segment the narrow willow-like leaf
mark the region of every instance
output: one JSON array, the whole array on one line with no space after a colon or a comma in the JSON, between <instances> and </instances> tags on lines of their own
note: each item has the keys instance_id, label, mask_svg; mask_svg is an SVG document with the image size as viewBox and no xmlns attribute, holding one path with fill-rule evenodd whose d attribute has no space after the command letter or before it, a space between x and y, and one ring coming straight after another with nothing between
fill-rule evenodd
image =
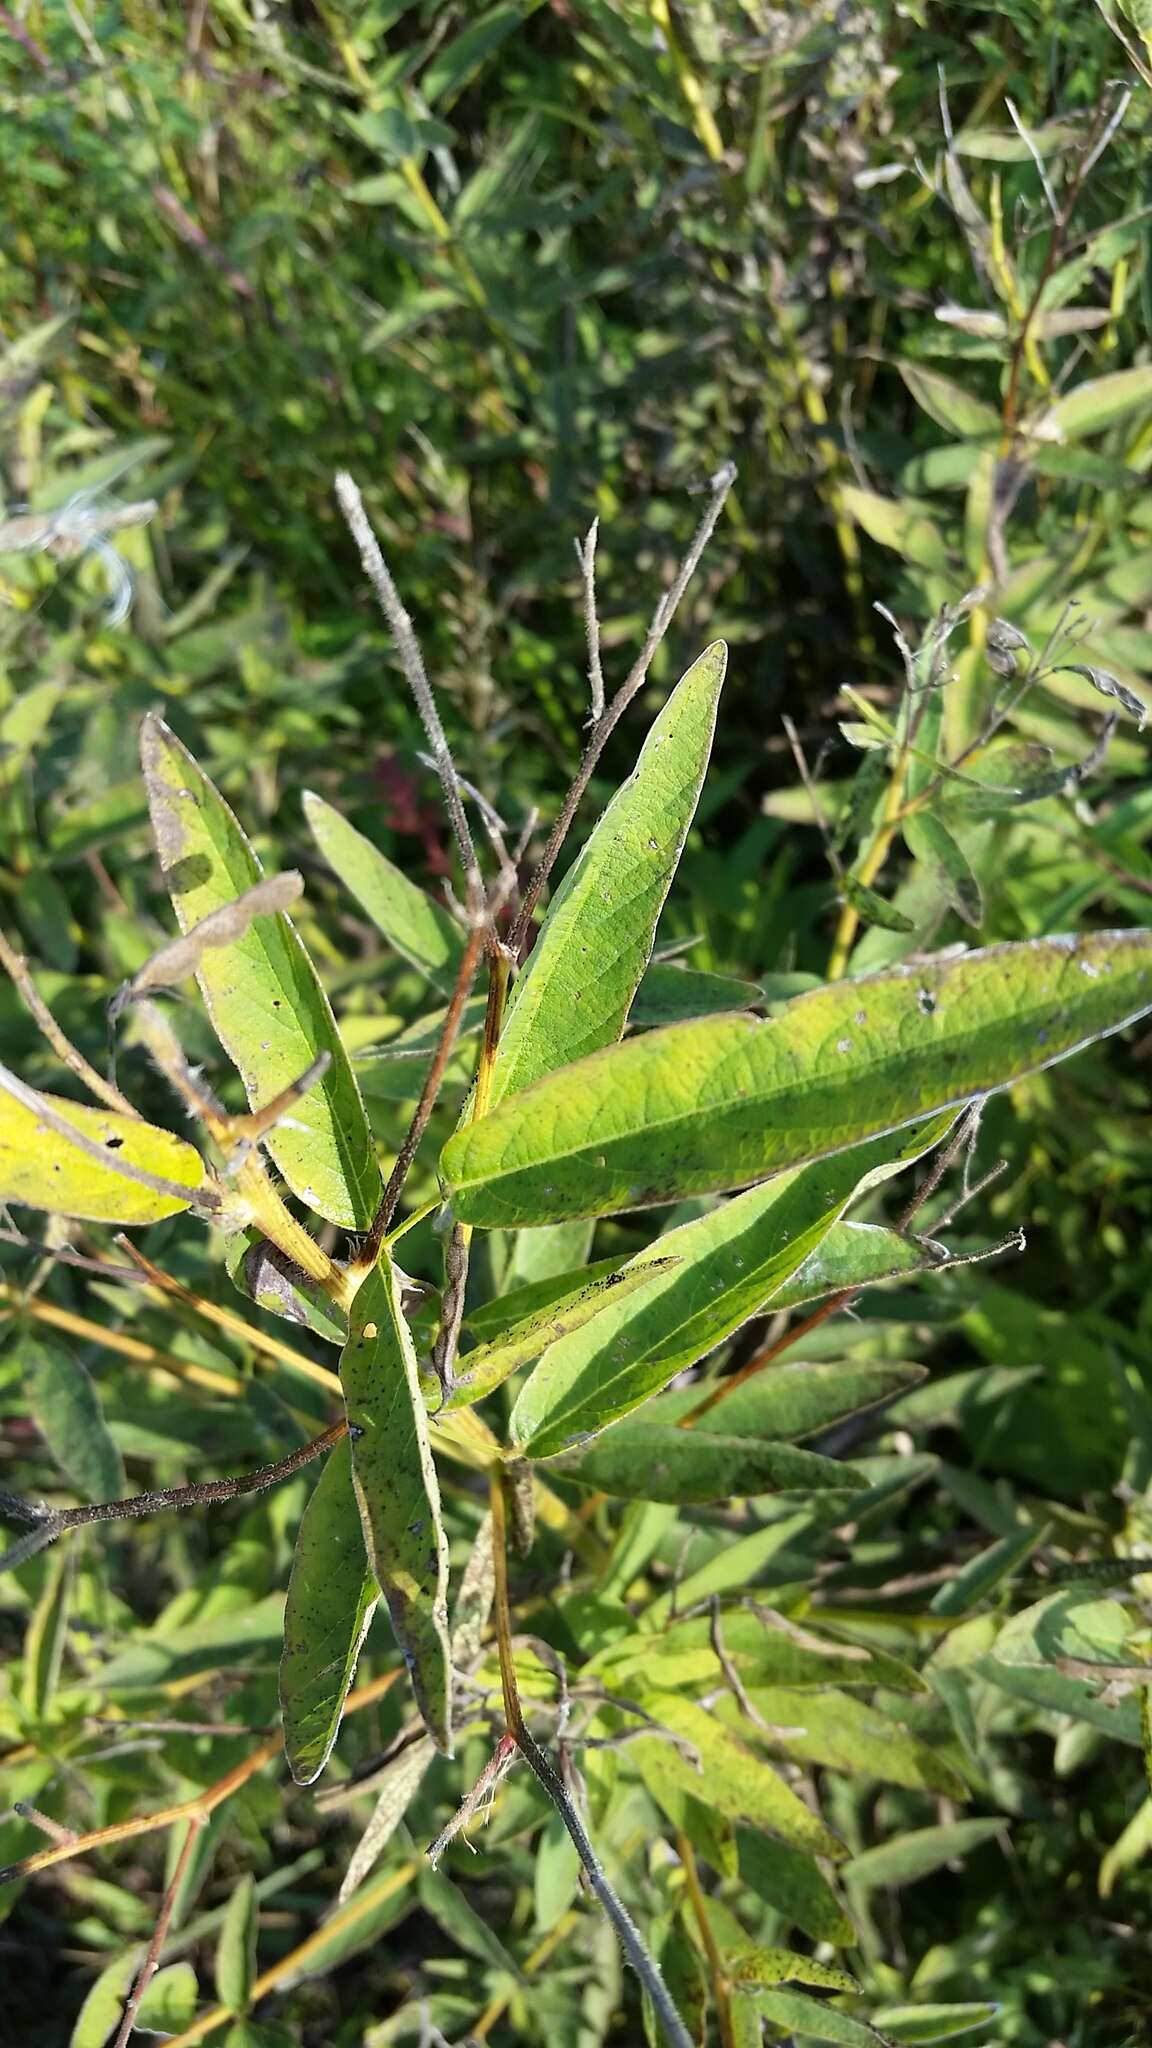
<instances>
[{"instance_id":1,"label":"narrow willow-like leaf","mask_svg":"<svg viewBox=\"0 0 1152 2048\"><path fill-rule=\"evenodd\" d=\"M794 2035L806 2044L815 2042L836 2044L836 2048L886 2048L882 2037L865 2023L805 1993L788 1989L760 1989L753 1994L758 2012L772 2021L777 2029L777 2037Z\"/></svg>"},{"instance_id":2,"label":"narrow willow-like leaf","mask_svg":"<svg viewBox=\"0 0 1152 2048\"><path fill-rule=\"evenodd\" d=\"M451 994L465 941L461 928L451 915L414 883L333 807L310 790L302 798L306 822L329 865L394 949L444 994Z\"/></svg>"},{"instance_id":3,"label":"narrow willow-like leaf","mask_svg":"<svg viewBox=\"0 0 1152 2048\"><path fill-rule=\"evenodd\" d=\"M930 418L960 439L977 439L1000 435L1001 422L998 412L984 401L969 393L962 385L919 364L901 361L897 366L903 380L917 402Z\"/></svg>"},{"instance_id":4,"label":"narrow willow-like leaf","mask_svg":"<svg viewBox=\"0 0 1152 2048\"><path fill-rule=\"evenodd\" d=\"M692 1422L692 1434L716 1433L745 1439L798 1440L919 1384L926 1376L925 1368L910 1363L885 1361L881 1363L810 1364L800 1363L779 1364L737 1387ZM643 1418L616 1427L612 1436L653 1426L677 1426L698 1407L708 1389L696 1386L667 1391L645 1407Z\"/></svg>"},{"instance_id":5,"label":"narrow willow-like leaf","mask_svg":"<svg viewBox=\"0 0 1152 2048\"><path fill-rule=\"evenodd\" d=\"M229 1898L217 1943L215 1963L215 1983L220 2002L234 2013L244 2015L250 2002L256 1961L258 1906L253 1875L249 1872L243 1875Z\"/></svg>"},{"instance_id":6,"label":"narrow willow-like leaf","mask_svg":"<svg viewBox=\"0 0 1152 2048\"><path fill-rule=\"evenodd\" d=\"M74 1581L73 1559L62 1546L49 1561L44 1582L27 1628L24 1644L21 1702L25 1714L33 1725L39 1724L51 1706L59 1680L70 1614Z\"/></svg>"},{"instance_id":7,"label":"narrow willow-like leaf","mask_svg":"<svg viewBox=\"0 0 1152 2048\"><path fill-rule=\"evenodd\" d=\"M698 1754L704 1776L667 1737L645 1736L629 1743L627 1757L638 1766L651 1793L659 1802L665 1786L698 1798L703 1792L710 1806L724 1816L760 1828L795 1847L840 1860L847 1854L842 1843L769 1765L718 1720L708 1708L675 1692L644 1689L641 1703L658 1726L685 1740Z\"/></svg>"},{"instance_id":8,"label":"narrow willow-like leaf","mask_svg":"<svg viewBox=\"0 0 1152 2048\"><path fill-rule=\"evenodd\" d=\"M419 1790L437 1750L431 1737L420 1736L388 1760L377 1772L342 1794L344 1801L370 1790L377 1793L377 1802L367 1826L354 1851L340 1889L341 1904L363 1883L384 1851ZM495 1574L491 1515L484 1515L458 1585L451 1625L451 1655L454 1669L467 1675L479 1658L493 1602Z\"/></svg>"},{"instance_id":9,"label":"narrow willow-like leaf","mask_svg":"<svg viewBox=\"0 0 1152 2048\"><path fill-rule=\"evenodd\" d=\"M761 1007L766 1000L758 984L686 968L670 963L653 963L644 974L628 1014L630 1027L651 1028L706 1015Z\"/></svg>"},{"instance_id":10,"label":"narrow willow-like leaf","mask_svg":"<svg viewBox=\"0 0 1152 2048\"><path fill-rule=\"evenodd\" d=\"M887 2037L903 2048L924 2048L924 2044L934 2044L955 2041L976 2031L990 2027L1003 2009L994 2001L970 2001L962 2003L931 2003L885 2008L872 2014L883 2038Z\"/></svg>"},{"instance_id":11,"label":"narrow willow-like leaf","mask_svg":"<svg viewBox=\"0 0 1152 2048\"><path fill-rule=\"evenodd\" d=\"M331 1452L301 1517L287 1595L279 1683L286 1755L294 1781L310 1785L322 1772L334 1743L360 1652L379 1597L377 1583L368 1565L358 1503L353 1486L350 1445L346 1439Z\"/></svg>"},{"instance_id":12,"label":"narrow willow-like leaf","mask_svg":"<svg viewBox=\"0 0 1152 2048\"><path fill-rule=\"evenodd\" d=\"M998 1540L971 1559L935 1595L930 1604L933 1614L956 1618L985 1599L995 1586L1018 1571L1028 1558L1050 1535L1050 1525L1038 1523Z\"/></svg>"},{"instance_id":13,"label":"narrow willow-like leaf","mask_svg":"<svg viewBox=\"0 0 1152 2048\"><path fill-rule=\"evenodd\" d=\"M436 1753L435 1745L429 1736L419 1736L399 1752L373 1781L373 1788L377 1790L377 1801L371 1817L353 1853L339 1890L338 1901L341 1905L355 1892L372 1870L391 1840L419 1789Z\"/></svg>"},{"instance_id":14,"label":"narrow willow-like leaf","mask_svg":"<svg viewBox=\"0 0 1152 2048\"><path fill-rule=\"evenodd\" d=\"M1152 406L1152 365L1142 365L1084 381L1047 407L1039 424L1041 439L1074 440L1100 432L1135 412Z\"/></svg>"},{"instance_id":15,"label":"narrow willow-like leaf","mask_svg":"<svg viewBox=\"0 0 1152 2048\"><path fill-rule=\"evenodd\" d=\"M842 889L844 900L854 908L862 919L880 929L906 935L915 929L914 921L876 891L862 883L850 874L843 878Z\"/></svg>"},{"instance_id":16,"label":"narrow willow-like leaf","mask_svg":"<svg viewBox=\"0 0 1152 2048\"><path fill-rule=\"evenodd\" d=\"M823 1689L831 1685L923 1693L927 1687L916 1671L885 1651L828 1636L773 1615L772 1610L735 1607L717 1617L726 1655L745 1683ZM608 1689L620 1694L637 1677L659 1685L683 1688L718 1684L724 1677L714 1645L714 1623L711 1613L665 1623L656 1635L641 1631L599 1651L586 1668L600 1672Z\"/></svg>"},{"instance_id":17,"label":"narrow willow-like leaf","mask_svg":"<svg viewBox=\"0 0 1152 2048\"><path fill-rule=\"evenodd\" d=\"M777 1909L786 1924L797 1927L816 1941L825 1941L837 1946L854 1945L858 1939L856 1930L814 1861L808 1856L751 1829L739 1829L737 1836L740 1878L745 1886L765 1903Z\"/></svg>"},{"instance_id":18,"label":"narrow willow-like leaf","mask_svg":"<svg viewBox=\"0 0 1152 2048\"><path fill-rule=\"evenodd\" d=\"M883 1226L840 1221L831 1227L818 1247L773 1295L773 1309L793 1308L832 1292L873 1285L889 1279L909 1279L947 1263L943 1249ZM620 1270L617 1260L607 1258L525 1286L467 1311L465 1325L485 1343L492 1342L525 1317L544 1311L581 1287L608 1277ZM657 1253L665 1239L652 1248Z\"/></svg>"},{"instance_id":19,"label":"narrow willow-like leaf","mask_svg":"<svg viewBox=\"0 0 1152 2048\"><path fill-rule=\"evenodd\" d=\"M909 1279L947 1264L942 1248L882 1226L843 1222L834 1225L818 1248L774 1297L774 1309L790 1308L834 1292L871 1286L890 1279Z\"/></svg>"},{"instance_id":20,"label":"narrow willow-like leaf","mask_svg":"<svg viewBox=\"0 0 1152 2048\"><path fill-rule=\"evenodd\" d=\"M329 1055L328 1069L266 1140L267 1148L292 1191L316 1213L343 1227L367 1228L380 1197L381 1180L373 1143L352 1069L316 971L290 918L281 913L255 919L236 942L204 952L197 971L197 982L218 1038L240 1072L251 1108L261 1108L302 1075L322 1051ZM238 897L261 879L263 868L232 811L186 749L156 714L148 715L142 728L142 758L153 828L165 881L182 932Z\"/></svg>"},{"instance_id":21,"label":"narrow willow-like leaf","mask_svg":"<svg viewBox=\"0 0 1152 2048\"><path fill-rule=\"evenodd\" d=\"M609 1213L745 1184L915 1121L935 1110L988 1094L1059 1060L1144 1015L1152 1006L1152 931L1132 930L1033 940L897 968L802 995L772 1019L721 1017L653 1032L597 1053L459 1130L447 1143L442 1162L455 1213L466 1222L492 1227Z\"/></svg>"},{"instance_id":22,"label":"narrow willow-like leaf","mask_svg":"<svg viewBox=\"0 0 1152 2048\"><path fill-rule=\"evenodd\" d=\"M414 1346L401 1306L396 1271L386 1256L361 1285L351 1314L349 1338L341 1356L341 1372L352 1446L352 1472L369 1558L386 1602L425 1725L440 1749L451 1753L451 1664L447 1625L448 1554Z\"/></svg>"},{"instance_id":23,"label":"narrow willow-like leaf","mask_svg":"<svg viewBox=\"0 0 1152 2048\"><path fill-rule=\"evenodd\" d=\"M983 918L983 900L980 885L962 848L940 819L928 813L918 813L906 820L903 829L904 838L914 858L921 862L937 880L948 902L965 923L976 928Z\"/></svg>"},{"instance_id":24,"label":"narrow willow-like leaf","mask_svg":"<svg viewBox=\"0 0 1152 2048\"><path fill-rule=\"evenodd\" d=\"M747 1695L760 1716L775 1728L789 1728L789 1735L771 1738L772 1744L794 1758L876 1778L884 1782L961 1799L969 1797L965 1782L940 1750L918 1739L909 1730L854 1695L838 1690L791 1692L788 1688L749 1686ZM723 1718L735 1720L742 1709L727 1695L715 1709Z\"/></svg>"},{"instance_id":25,"label":"narrow willow-like leaf","mask_svg":"<svg viewBox=\"0 0 1152 2048\"><path fill-rule=\"evenodd\" d=\"M844 1157L783 1175L672 1231L635 1256L626 1270L650 1269L656 1261L673 1257L679 1261L636 1297L608 1305L587 1332L575 1332L549 1348L518 1396L511 1423L514 1441L536 1459L573 1449L665 1387L675 1374L711 1351L776 1294L813 1254L854 1195L875 1178L881 1179L937 1143L952 1122L946 1115L921 1129L911 1140L885 1138Z\"/></svg>"},{"instance_id":26,"label":"narrow willow-like leaf","mask_svg":"<svg viewBox=\"0 0 1152 2048\"><path fill-rule=\"evenodd\" d=\"M96 1389L83 1365L55 1343L25 1337L20 1348L21 1367L26 1379L33 1418L60 1468L85 1499L94 1501L120 1498L124 1490L124 1468L121 1455L109 1433Z\"/></svg>"},{"instance_id":27,"label":"narrow willow-like leaf","mask_svg":"<svg viewBox=\"0 0 1152 2048\"><path fill-rule=\"evenodd\" d=\"M899 1834L860 1853L843 1867L843 1877L862 1889L897 1887L913 1883L960 1858L1005 1832L1006 1823L1003 1816L956 1821Z\"/></svg>"},{"instance_id":28,"label":"narrow willow-like leaf","mask_svg":"<svg viewBox=\"0 0 1152 2048\"><path fill-rule=\"evenodd\" d=\"M651 955L656 925L694 815L708 761L727 658L725 644L716 641L687 672L653 723L633 772L606 809L554 897L526 967L513 989L493 1070L491 1100L495 1104L556 1069L618 1039Z\"/></svg>"},{"instance_id":29,"label":"narrow willow-like leaf","mask_svg":"<svg viewBox=\"0 0 1152 2048\"><path fill-rule=\"evenodd\" d=\"M521 1320L499 1338L464 1355L460 1361L460 1377L445 1406L450 1409L472 1405L499 1386L513 1371L539 1357L551 1344L595 1322L607 1306L615 1304L647 1286L677 1262L671 1254L666 1258L613 1270Z\"/></svg>"},{"instance_id":30,"label":"narrow willow-like leaf","mask_svg":"<svg viewBox=\"0 0 1152 2048\"><path fill-rule=\"evenodd\" d=\"M464 1321L467 1329L485 1344L493 1342L525 1319L547 1311L584 1287L609 1279L621 1269L619 1259L605 1258L585 1265L570 1267L514 1287L509 1292L466 1309ZM584 1223L570 1226L556 1226L556 1230L592 1228ZM525 1232L520 1237L537 1235Z\"/></svg>"},{"instance_id":31,"label":"narrow willow-like leaf","mask_svg":"<svg viewBox=\"0 0 1152 2048\"><path fill-rule=\"evenodd\" d=\"M786 1445L753 1441L715 1432L700 1435L646 1420L610 1430L598 1443L562 1468L565 1476L612 1496L684 1505L783 1491L838 1491L846 1495L867 1483L844 1464Z\"/></svg>"},{"instance_id":32,"label":"narrow willow-like leaf","mask_svg":"<svg viewBox=\"0 0 1152 2048\"><path fill-rule=\"evenodd\" d=\"M0 1200L82 1220L116 1223L126 1228L155 1222L186 1209L204 1186L204 1164L192 1146L160 1127L102 1108L39 1093L0 1068Z\"/></svg>"},{"instance_id":33,"label":"narrow willow-like leaf","mask_svg":"<svg viewBox=\"0 0 1152 2048\"><path fill-rule=\"evenodd\" d=\"M847 486L839 493L848 512L871 538L894 551L906 561L934 571L946 571L949 564L947 544L928 507L914 498L890 499L863 487Z\"/></svg>"}]
</instances>

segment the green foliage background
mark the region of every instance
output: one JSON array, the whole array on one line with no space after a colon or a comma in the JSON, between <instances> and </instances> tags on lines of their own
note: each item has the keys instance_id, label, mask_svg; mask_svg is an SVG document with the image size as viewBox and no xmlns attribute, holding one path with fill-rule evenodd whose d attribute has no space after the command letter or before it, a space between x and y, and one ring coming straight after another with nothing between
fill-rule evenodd
<instances>
[{"instance_id":1,"label":"green foliage background","mask_svg":"<svg viewBox=\"0 0 1152 2048\"><path fill-rule=\"evenodd\" d=\"M938 607L995 580L997 610L1041 645L1075 598L1092 624L1078 653L1146 702L1152 666L1149 391L1036 449L989 560L989 445L1013 390L1045 396L1018 333L1038 290L1037 360L1067 402L1100 378L1148 367L1151 190L1139 18L1057 0L962 6L576 0L498 5L29 4L0 21L0 517L155 497L157 516L111 537L135 578L129 621L108 623L108 559L67 545L0 553L0 915L75 1042L104 1062L103 1003L167 935L135 751L139 718L157 703L232 801L260 851L306 872L302 927L355 1054L419 1021L422 993L312 849L299 801L306 788L335 804L416 880L438 887L451 861L418 726L331 496L338 467L357 475L424 643L462 768L513 822L554 809L583 741L585 648L573 539L597 516L605 667L621 676L721 462L736 457L738 485L640 709L652 714L691 655L721 632L733 653L713 767L659 935L698 968L754 982L826 971L843 914L781 720L792 716L849 867L873 846L867 721L892 717L902 673L878 600L918 639ZM873 1292L796 1354L815 1363L926 1363L932 1377L842 1440L845 1455L890 1461L859 1529L812 1534L797 1581L870 1618L874 1648L918 1665L943 1634L936 1575L968 1565L936 1691L878 1700L943 1768L896 1777L817 1756L823 1813L854 1854L852 1966L865 1991L835 2014L911 2041L903 2008L972 2005L970 2040L1107 2048L1141 2040L1152 2001L1138 1686L1056 1671L997 1689L990 1649L1005 1624L1017 1674L1058 1655L1137 1666L1148 1659L1141 1583L1044 1623L1010 1619L1050 1588L1014 1577L1033 1555L1091 1569L1145 1541L1152 1440L1146 1043L1137 1033L992 1104L979 1160L1008 1170L946 1236L963 1253L1024 1225L1024 1254ZM301 1481L249 1509L89 1535L67 1572L52 1553L4 1583L6 1792L83 1829L176 1799L220 1776L234 1746L193 1732L208 1717L265 1728ZM224 2037L236 2048L464 2037L502 1995L494 2042L639 2040L640 2005L576 1887L565 1838L516 1778L472 1861L379 1896L364 1940ZM246 1401L205 1400L62 1328L15 1319L0 1364L5 1485L91 1496L213 1473L275 1456L302 1431L240 1340L57 1265L42 1298L203 1369L243 1376ZM1128 721L1089 777L979 826L963 847L980 887L979 942L1149 922L1147 745ZM302 1942L329 1907L370 1807L332 1811L255 1777L212 1826L181 1905L168 2030L210 1998L216 1936L218 1995L246 2005L242 1872L261 1890L260 1968ZM15 2033L92 2048L110 2029L71 2030L93 1976L148 1933L166 1877L157 1839L3 1895ZM537 1633L575 1659L629 1634L628 1589L666 1598L693 1527L692 1571L759 1526L745 1504L683 1515L615 1504L596 1534L624 1546L601 1580L563 1593L561 1540L546 1531L527 1570ZM680 1822L709 1871L717 1939L842 1941L759 1837L695 1803ZM931 866L896 844L872 876L903 930L861 897L853 970L971 937ZM606 1851L633 1881L686 2004L698 1969L639 1788L611 1805L613 1763L589 1772ZM1039 780L1088 756L1107 707L1083 676L1049 674L1009 727ZM1043 185L1011 102L1061 192L1123 75L1136 98L1083 185L1052 276ZM980 609L954 635L943 720L963 746L992 688ZM402 1844L415 1857L484 1759L475 1741L457 1766L434 1765ZM60 1074L8 987L0 989L3 1060L44 1088ZM197 1239L158 1225L148 1249L202 1295L237 1303ZM359 1068L377 1137L394 1150L411 1098L382 1060ZM403 1719L395 1693L340 1738L343 1773L381 1752ZM635 759L639 713L597 771L585 826ZM764 1565L730 1585L783 1605L792 1580ZM421 1226L403 1252L417 1278L437 1280L437 1243ZM164 1089L130 1052L140 1106L171 1122ZM218 1060L206 1022L187 1004L180 1023L192 1056ZM533 1277L497 1235L489 1288ZM37 1261L4 1246L8 1312ZM619 1260L643 1239L610 1222L594 1255ZM0 1835L13 1861L43 1838L12 1815ZM105 1714L180 1728L112 1739ZM66 1443L48 1423L64 1401L79 1426ZM939 81L957 138L949 183ZM395 1654L373 1636L362 1677ZM108 1429L85 1426L94 1383Z\"/></svg>"}]
</instances>

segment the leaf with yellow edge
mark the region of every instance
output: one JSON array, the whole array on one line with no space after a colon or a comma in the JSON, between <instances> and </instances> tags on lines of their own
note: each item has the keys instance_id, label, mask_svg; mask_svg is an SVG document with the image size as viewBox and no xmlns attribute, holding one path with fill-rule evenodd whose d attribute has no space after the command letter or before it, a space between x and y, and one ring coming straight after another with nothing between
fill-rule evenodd
<instances>
[{"instance_id":1,"label":"leaf with yellow edge","mask_svg":"<svg viewBox=\"0 0 1152 2048\"><path fill-rule=\"evenodd\" d=\"M330 1055L327 1069L264 1142L292 1191L319 1215L345 1228L364 1229L371 1222L383 1188L374 1146L353 1071L317 973L291 920L282 912L254 917L233 941L205 948L194 971L217 1037L239 1070L252 1110L262 1108L303 1075L322 1052ZM165 882L184 934L261 883L263 868L232 811L192 756L156 714L143 721L141 751L152 822Z\"/></svg>"}]
</instances>

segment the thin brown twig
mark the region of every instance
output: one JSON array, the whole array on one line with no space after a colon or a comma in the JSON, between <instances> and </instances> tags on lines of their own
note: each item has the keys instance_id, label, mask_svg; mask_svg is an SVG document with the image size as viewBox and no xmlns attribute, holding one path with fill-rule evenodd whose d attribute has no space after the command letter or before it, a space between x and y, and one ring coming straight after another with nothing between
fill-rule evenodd
<instances>
[{"instance_id":1,"label":"thin brown twig","mask_svg":"<svg viewBox=\"0 0 1152 2048\"><path fill-rule=\"evenodd\" d=\"M190 1817L186 1836L179 1853L171 1881L164 1896L149 1945L125 2003L113 2048L126 2048L135 2027L136 2018L148 1986L156 1972L181 1885L191 1861L192 1854L202 1829L206 1823L205 1816L198 1814Z\"/></svg>"},{"instance_id":2,"label":"thin brown twig","mask_svg":"<svg viewBox=\"0 0 1152 2048\"><path fill-rule=\"evenodd\" d=\"M393 636L401 665L425 730L439 776L452 829L457 842L474 911L478 907L482 894L481 871L465 809L459 779L429 681L422 652L410 617L402 601L364 507L359 488L349 474L341 471L335 478L335 491L342 513L360 553L362 565Z\"/></svg>"},{"instance_id":3,"label":"thin brown twig","mask_svg":"<svg viewBox=\"0 0 1152 2048\"><path fill-rule=\"evenodd\" d=\"M735 464L727 463L712 477L709 504L673 580L656 607L645 641L623 684L592 729L582 761L562 803L539 862L525 892L508 942L515 958L521 954L535 908L551 874L584 793L610 735L646 679L654 657L671 624L688 585L711 538L737 473Z\"/></svg>"},{"instance_id":4,"label":"thin brown twig","mask_svg":"<svg viewBox=\"0 0 1152 2048\"><path fill-rule=\"evenodd\" d=\"M418 1103L398 1153L373 1222L355 1262L356 1271L367 1272L376 1264L383 1241L394 1215L413 1160L441 1088L445 1071L459 1035L461 1022L488 936L485 924L477 920L469 934L433 1058Z\"/></svg>"},{"instance_id":5,"label":"thin brown twig","mask_svg":"<svg viewBox=\"0 0 1152 2048\"><path fill-rule=\"evenodd\" d=\"M98 1828L69 1842L57 1844L35 1852L0 1870L0 1884L21 1879L90 1851L112 1847L200 1814L206 1819L265 1765L283 1755L283 1736L278 1730L213 1784L192 1797L153 1814L137 1816ZM345 1718L379 1701L401 1677L403 1667L398 1665L349 1693L344 1708Z\"/></svg>"},{"instance_id":6,"label":"thin brown twig","mask_svg":"<svg viewBox=\"0 0 1152 2048\"><path fill-rule=\"evenodd\" d=\"M691 1842L683 1831L677 1831L676 1848L684 1874L686 1890L706 1956L722 2048L736 2048L729 1982L723 1959L708 1915L707 1906Z\"/></svg>"},{"instance_id":7,"label":"thin brown twig","mask_svg":"<svg viewBox=\"0 0 1152 2048\"><path fill-rule=\"evenodd\" d=\"M117 1087L98 1072L67 1036L36 989L26 962L0 931L0 962L29 1013L61 1062L70 1069L91 1093L107 1107L136 1121L141 1120L139 1112Z\"/></svg>"},{"instance_id":8,"label":"thin brown twig","mask_svg":"<svg viewBox=\"0 0 1152 2048\"><path fill-rule=\"evenodd\" d=\"M142 1518L165 1511L228 1500L271 1488L334 1446L346 1434L347 1422L342 1418L316 1437L273 1463L251 1473L150 1492L122 1500L91 1503L71 1509L44 1511L30 1532L0 1556L0 1572L17 1567L71 1529L98 1522Z\"/></svg>"},{"instance_id":9,"label":"thin brown twig","mask_svg":"<svg viewBox=\"0 0 1152 2048\"><path fill-rule=\"evenodd\" d=\"M575 549L581 572L583 592L583 607L588 655L588 675L591 705L590 723L594 726L603 715L605 707L605 688L601 652L601 633L596 591L596 552L600 519L594 518L584 542L575 541Z\"/></svg>"},{"instance_id":10,"label":"thin brown twig","mask_svg":"<svg viewBox=\"0 0 1152 2048\"><path fill-rule=\"evenodd\" d=\"M680 1419L679 1428L689 1428L747 1382L771 1365L783 1354L838 1312L850 1308L865 1290L859 1286L839 1290L799 1323L759 1350L736 1372L721 1379L711 1387L699 1403ZM951 1136L934 1159L927 1174L896 1221L895 1230L905 1233L918 1212L937 1189L949 1169L972 1136L973 1118L978 1118L981 1104L961 1115Z\"/></svg>"}]
</instances>

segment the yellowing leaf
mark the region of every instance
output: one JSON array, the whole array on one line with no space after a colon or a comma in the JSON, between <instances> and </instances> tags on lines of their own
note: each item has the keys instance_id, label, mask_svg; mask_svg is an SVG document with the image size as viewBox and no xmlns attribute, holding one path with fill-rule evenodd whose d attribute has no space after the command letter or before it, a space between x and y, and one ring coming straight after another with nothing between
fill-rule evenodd
<instances>
[{"instance_id":1,"label":"yellowing leaf","mask_svg":"<svg viewBox=\"0 0 1152 2048\"><path fill-rule=\"evenodd\" d=\"M186 1210L204 1188L204 1164L193 1147L164 1129L116 1112L39 1093L0 1066L0 1200L79 1219L138 1227Z\"/></svg>"}]
</instances>

